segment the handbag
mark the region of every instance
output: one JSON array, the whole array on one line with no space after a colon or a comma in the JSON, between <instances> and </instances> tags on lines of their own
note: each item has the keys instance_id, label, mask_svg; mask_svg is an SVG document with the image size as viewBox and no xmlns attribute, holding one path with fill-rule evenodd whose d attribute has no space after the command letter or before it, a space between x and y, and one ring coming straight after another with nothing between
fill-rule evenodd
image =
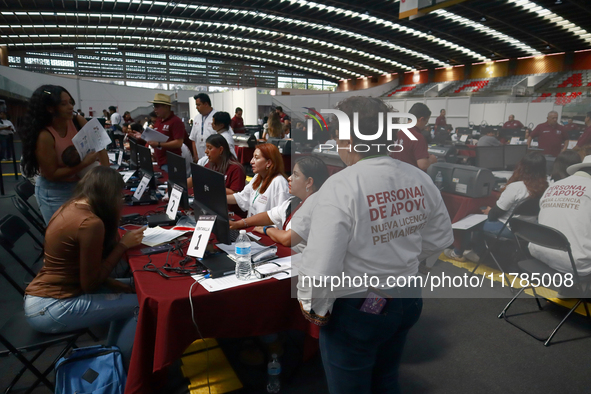
<instances>
[{"instance_id":1,"label":"handbag","mask_svg":"<svg viewBox=\"0 0 591 394\"><path fill-rule=\"evenodd\" d=\"M120 350L114 346L106 346L99 345L82 348L73 349L67 355L59 359L55 366L56 376L55 394L61 394L87 393L100 394L123 394L125 389L126 375Z\"/></svg>"}]
</instances>

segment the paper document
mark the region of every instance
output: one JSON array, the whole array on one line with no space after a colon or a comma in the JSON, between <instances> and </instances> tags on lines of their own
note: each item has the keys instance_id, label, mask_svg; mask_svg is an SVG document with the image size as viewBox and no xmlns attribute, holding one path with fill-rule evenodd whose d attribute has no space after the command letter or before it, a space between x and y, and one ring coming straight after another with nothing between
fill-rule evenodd
<instances>
[{"instance_id":1,"label":"paper document","mask_svg":"<svg viewBox=\"0 0 591 394\"><path fill-rule=\"evenodd\" d=\"M125 183L134 175L136 171L135 170L131 170L129 171L121 171L120 174L123 178L123 180Z\"/></svg>"},{"instance_id":2,"label":"paper document","mask_svg":"<svg viewBox=\"0 0 591 394\"><path fill-rule=\"evenodd\" d=\"M297 275L297 270L292 270L292 261L295 256L289 256L287 257L281 258L260 266L256 269L262 274L267 274L277 272L275 275L265 278L259 279L253 274L251 278L245 281L237 279L235 275L230 275L219 278L202 280L202 276L198 275L192 277L197 281L209 292L215 292L248 284L263 281L271 278L275 278L281 280ZM286 271L284 272L278 272L279 271Z\"/></svg>"},{"instance_id":3,"label":"paper document","mask_svg":"<svg viewBox=\"0 0 591 394\"><path fill-rule=\"evenodd\" d=\"M158 226L153 228L147 228L144 232L144 237L141 243L147 246L156 246L165 243L169 242L182 235L187 231L174 230L170 230L164 229Z\"/></svg>"},{"instance_id":4,"label":"paper document","mask_svg":"<svg viewBox=\"0 0 591 394\"><path fill-rule=\"evenodd\" d=\"M574 149L577 144L578 140L569 140L568 142L568 146L567 149Z\"/></svg>"},{"instance_id":5,"label":"paper document","mask_svg":"<svg viewBox=\"0 0 591 394\"><path fill-rule=\"evenodd\" d=\"M83 160L88 153L101 151L106 148L112 141L100 123L97 118L93 118L72 138L72 142Z\"/></svg>"},{"instance_id":6,"label":"paper document","mask_svg":"<svg viewBox=\"0 0 591 394\"><path fill-rule=\"evenodd\" d=\"M510 179L513 174L513 171L492 171L494 177L499 178Z\"/></svg>"},{"instance_id":7,"label":"paper document","mask_svg":"<svg viewBox=\"0 0 591 394\"><path fill-rule=\"evenodd\" d=\"M164 142L168 141L169 137L153 129L148 127L148 129L147 127L143 133L142 132L141 138L146 141Z\"/></svg>"},{"instance_id":8,"label":"paper document","mask_svg":"<svg viewBox=\"0 0 591 394\"><path fill-rule=\"evenodd\" d=\"M115 161L116 163L116 153L110 152L108 152L108 157L110 161L114 163Z\"/></svg>"},{"instance_id":9,"label":"paper document","mask_svg":"<svg viewBox=\"0 0 591 394\"><path fill-rule=\"evenodd\" d=\"M488 217L488 215L482 214L470 214L464 218L452 224L452 229L457 230L466 230L471 228L485 221Z\"/></svg>"}]
</instances>

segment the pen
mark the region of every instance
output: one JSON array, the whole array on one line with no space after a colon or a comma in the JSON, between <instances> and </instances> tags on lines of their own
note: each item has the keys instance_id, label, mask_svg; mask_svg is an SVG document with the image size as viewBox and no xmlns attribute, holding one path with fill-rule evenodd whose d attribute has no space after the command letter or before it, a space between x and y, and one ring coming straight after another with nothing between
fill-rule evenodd
<instances>
[{"instance_id":1,"label":"pen","mask_svg":"<svg viewBox=\"0 0 591 394\"><path fill-rule=\"evenodd\" d=\"M119 226L118 228L122 230L127 231L124 227Z\"/></svg>"}]
</instances>

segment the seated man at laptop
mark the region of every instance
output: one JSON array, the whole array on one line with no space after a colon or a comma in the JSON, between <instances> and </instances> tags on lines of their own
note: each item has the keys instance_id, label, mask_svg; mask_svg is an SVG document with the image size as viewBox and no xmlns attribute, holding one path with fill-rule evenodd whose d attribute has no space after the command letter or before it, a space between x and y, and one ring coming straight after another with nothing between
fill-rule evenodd
<instances>
[{"instance_id":1,"label":"seated man at laptop","mask_svg":"<svg viewBox=\"0 0 591 394\"><path fill-rule=\"evenodd\" d=\"M501 142L497 139L497 132L493 129L488 129L488 130L485 135L480 137L478 141L477 146L502 146Z\"/></svg>"}]
</instances>

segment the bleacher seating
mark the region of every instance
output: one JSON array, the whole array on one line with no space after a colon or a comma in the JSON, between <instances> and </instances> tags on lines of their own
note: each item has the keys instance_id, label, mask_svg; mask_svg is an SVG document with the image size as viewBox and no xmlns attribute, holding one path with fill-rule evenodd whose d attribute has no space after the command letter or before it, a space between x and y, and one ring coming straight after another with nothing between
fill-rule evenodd
<instances>
[{"instance_id":1,"label":"bleacher seating","mask_svg":"<svg viewBox=\"0 0 591 394\"><path fill-rule=\"evenodd\" d=\"M546 101L548 101L547 98L552 97L552 93L540 93L533 101L532 99L532 103L538 103Z\"/></svg>"},{"instance_id":2,"label":"bleacher seating","mask_svg":"<svg viewBox=\"0 0 591 394\"><path fill-rule=\"evenodd\" d=\"M464 84L463 84L454 90L455 95L456 94L461 92L468 93L473 93L477 92L488 85L491 81L488 79L478 79L474 80L470 80L464 81Z\"/></svg>"},{"instance_id":3,"label":"bleacher seating","mask_svg":"<svg viewBox=\"0 0 591 394\"><path fill-rule=\"evenodd\" d=\"M572 87L591 86L591 70L577 70L575 71L567 72L552 82L547 88L565 88Z\"/></svg>"},{"instance_id":4,"label":"bleacher seating","mask_svg":"<svg viewBox=\"0 0 591 394\"><path fill-rule=\"evenodd\" d=\"M396 88L385 97L389 97L397 96L403 96L407 94L414 89L418 85L403 85Z\"/></svg>"},{"instance_id":5,"label":"bleacher seating","mask_svg":"<svg viewBox=\"0 0 591 394\"><path fill-rule=\"evenodd\" d=\"M531 102L534 103L549 102L553 101L557 105L565 105L569 104L578 97L582 95L582 92L562 93L559 92L555 94L551 93L541 93Z\"/></svg>"}]
</instances>

